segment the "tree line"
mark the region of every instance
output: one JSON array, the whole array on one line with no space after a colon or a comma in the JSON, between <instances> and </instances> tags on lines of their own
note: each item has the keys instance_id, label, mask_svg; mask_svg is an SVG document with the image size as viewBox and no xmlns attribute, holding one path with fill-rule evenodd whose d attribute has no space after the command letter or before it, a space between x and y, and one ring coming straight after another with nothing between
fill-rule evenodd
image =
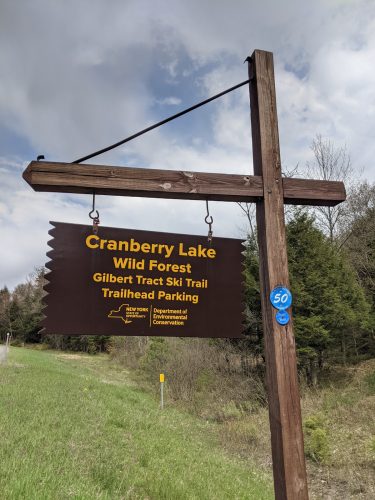
<instances>
[{"instance_id":1,"label":"tree line","mask_svg":"<svg viewBox=\"0 0 375 500\"><path fill-rule=\"evenodd\" d=\"M0 290L0 339L4 341L9 332L12 345L23 345L27 343L42 343L56 349L87 352L92 354L107 351L110 343L110 337L106 336L84 336L45 335L41 329L41 322L43 318L43 297L45 294L43 287L47 283L44 277L47 271L44 267L38 267L29 276L26 282L17 285L12 292L6 287Z\"/></svg>"}]
</instances>

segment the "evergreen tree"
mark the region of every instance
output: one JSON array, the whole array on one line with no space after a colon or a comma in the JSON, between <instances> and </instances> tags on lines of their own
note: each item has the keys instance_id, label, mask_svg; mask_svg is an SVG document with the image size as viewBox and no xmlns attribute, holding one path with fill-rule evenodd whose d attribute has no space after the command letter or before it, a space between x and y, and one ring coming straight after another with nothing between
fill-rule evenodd
<instances>
[{"instance_id":1,"label":"evergreen tree","mask_svg":"<svg viewBox=\"0 0 375 500\"><path fill-rule=\"evenodd\" d=\"M366 352L365 346L371 337L370 305L351 265L344 255L337 251L337 246L314 225L314 219L304 210L295 210L287 226L287 235L289 270L293 300L293 313L299 366L305 371L309 381L315 384L318 372L322 367L325 359L345 362ZM246 268L245 277L246 293L248 346L255 352L263 350L263 338L261 320L259 283L258 278L259 263L257 249L249 238L245 261Z\"/></svg>"},{"instance_id":2,"label":"evergreen tree","mask_svg":"<svg viewBox=\"0 0 375 500\"><path fill-rule=\"evenodd\" d=\"M244 321L246 340L241 343L241 348L248 350L256 355L263 355L263 333L261 309L260 287L259 278L259 257L255 234L250 234L247 240L246 245L244 264L244 274L245 304L245 316Z\"/></svg>"},{"instance_id":3,"label":"evergreen tree","mask_svg":"<svg viewBox=\"0 0 375 500\"><path fill-rule=\"evenodd\" d=\"M367 298L371 305L371 316L369 328L371 332L370 336L361 338L358 347L360 351L366 350L373 355L375 355L375 185L370 186L365 183L360 186L352 203L356 203L356 210L351 224L346 231L346 236L345 249L361 283L365 291Z\"/></svg>"},{"instance_id":4,"label":"evergreen tree","mask_svg":"<svg viewBox=\"0 0 375 500\"><path fill-rule=\"evenodd\" d=\"M354 271L343 254L338 253L334 245L314 225L314 220L304 211L296 211L295 217L287 225L289 267L294 300L293 311L295 322L296 339L300 362L307 368L309 376L313 382L317 366L322 367L325 354L341 352L341 361L346 362L348 356L358 355L358 339L369 334L370 307L365 297L363 289L357 279Z\"/></svg>"}]
</instances>

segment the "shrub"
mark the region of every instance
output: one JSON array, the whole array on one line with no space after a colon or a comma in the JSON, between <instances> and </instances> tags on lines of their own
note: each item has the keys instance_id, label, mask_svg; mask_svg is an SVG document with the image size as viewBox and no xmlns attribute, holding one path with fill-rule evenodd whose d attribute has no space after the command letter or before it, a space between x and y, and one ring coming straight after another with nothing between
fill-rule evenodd
<instances>
[{"instance_id":1,"label":"shrub","mask_svg":"<svg viewBox=\"0 0 375 500\"><path fill-rule=\"evenodd\" d=\"M139 362L146 352L148 344L148 337L112 337L109 351L111 359L114 359L126 367L135 369L139 367Z\"/></svg>"},{"instance_id":2,"label":"shrub","mask_svg":"<svg viewBox=\"0 0 375 500\"><path fill-rule=\"evenodd\" d=\"M325 463L329 458L330 454L328 433L325 426L325 419L320 415L316 415L310 417L305 420L304 425L305 447L305 455L311 459L318 463Z\"/></svg>"},{"instance_id":3,"label":"shrub","mask_svg":"<svg viewBox=\"0 0 375 500\"><path fill-rule=\"evenodd\" d=\"M142 360L142 366L147 373L151 373L153 375L159 372L163 372L165 367L169 349L169 347L166 341L163 337L151 337L149 342L149 346L147 351L145 355Z\"/></svg>"}]
</instances>

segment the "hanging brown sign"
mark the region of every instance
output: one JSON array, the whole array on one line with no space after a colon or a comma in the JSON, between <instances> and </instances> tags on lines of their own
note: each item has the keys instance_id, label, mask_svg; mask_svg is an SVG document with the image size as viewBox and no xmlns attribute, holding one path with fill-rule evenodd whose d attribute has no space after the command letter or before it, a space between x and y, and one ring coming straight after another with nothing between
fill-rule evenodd
<instances>
[{"instance_id":1,"label":"hanging brown sign","mask_svg":"<svg viewBox=\"0 0 375 500\"><path fill-rule=\"evenodd\" d=\"M49 243L53 250L47 254L52 260L45 266L52 271L45 276L48 281L46 286L44 334L87 335L178 336L195 337L222 337L235 338L242 337L243 287L243 240L215 237L210 245L206 237L103 227L95 235L90 226L52 222L54 228L49 232L53 238Z\"/></svg>"}]
</instances>

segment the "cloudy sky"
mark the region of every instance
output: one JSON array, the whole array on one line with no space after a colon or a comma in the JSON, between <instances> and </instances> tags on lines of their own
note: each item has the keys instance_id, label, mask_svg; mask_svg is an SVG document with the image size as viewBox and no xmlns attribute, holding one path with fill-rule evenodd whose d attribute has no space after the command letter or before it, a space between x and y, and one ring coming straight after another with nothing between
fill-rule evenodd
<instances>
[{"instance_id":1,"label":"cloudy sky","mask_svg":"<svg viewBox=\"0 0 375 500\"><path fill-rule=\"evenodd\" d=\"M42 153L47 160L68 162L108 145L218 92L247 79L247 66L242 62L256 48L274 52L282 163L286 170L311 160L311 142L317 133L335 142L338 147L346 145L351 155L354 169L363 178L374 182L375 134L375 0L230 0L0 0L0 286L12 287L24 280L34 267L45 263L50 220L87 224L91 202L90 196L33 192L20 175L29 162ZM252 174L252 160L248 89L244 87L231 94L90 162L117 165ZM152 199L97 197L102 225L197 234L206 234L204 202L156 200ZM247 225L236 204L210 203L210 209L214 219L214 232L217 236L242 237Z\"/></svg>"}]
</instances>

